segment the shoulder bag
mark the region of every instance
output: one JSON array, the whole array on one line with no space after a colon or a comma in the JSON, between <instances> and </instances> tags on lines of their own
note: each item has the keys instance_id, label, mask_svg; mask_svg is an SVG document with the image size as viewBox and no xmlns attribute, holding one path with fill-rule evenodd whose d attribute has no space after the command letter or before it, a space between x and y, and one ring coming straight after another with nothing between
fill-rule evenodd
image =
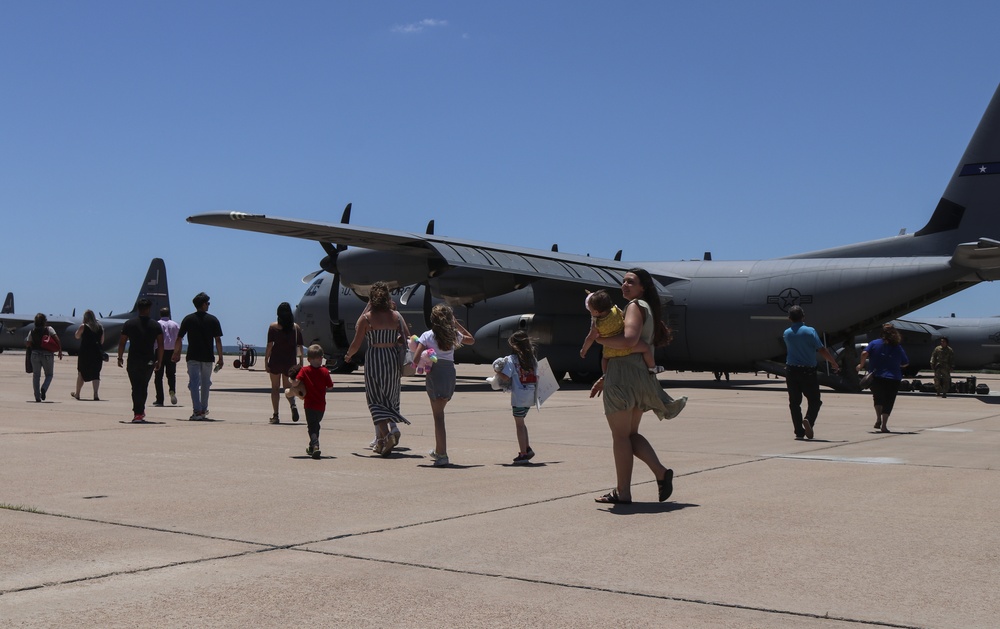
<instances>
[{"instance_id":1,"label":"shoulder bag","mask_svg":"<svg viewBox=\"0 0 1000 629\"><path fill-rule=\"evenodd\" d=\"M41 349L51 352L56 352L60 351L60 345L57 337L47 334L43 334L41 340Z\"/></svg>"},{"instance_id":2,"label":"shoulder bag","mask_svg":"<svg viewBox=\"0 0 1000 629\"><path fill-rule=\"evenodd\" d=\"M413 364L413 352L409 349L401 316L396 312L397 321L400 333L400 341L397 345L398 358L402 376L412 376L416 373Z\"/></svg>"},{"instance_id":3,"label":"shoulder bag","mask_svg":"<svg viewBox=\"0 0 1000 629\"><path fill-rule=\"evenodd\" d=\"M864 390L870 388L871 385L874 378L874 372L868 372L861 379L859 383L861 389Z\"/></svg>"}]
</instances>

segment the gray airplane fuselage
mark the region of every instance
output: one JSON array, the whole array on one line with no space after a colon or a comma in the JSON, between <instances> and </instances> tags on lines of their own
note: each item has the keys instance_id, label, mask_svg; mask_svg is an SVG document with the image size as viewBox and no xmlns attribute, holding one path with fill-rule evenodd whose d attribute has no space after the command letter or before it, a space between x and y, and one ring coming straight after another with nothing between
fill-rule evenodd
<instances>
[{"instance_id":1,"label":"gray airplane fuselage","mask_svg":"<svg viewBox=\"0 0 1000 629\"><path fill-rule=\"evenodd\" d=\"M56 330L64 352L70 354L77 354L80 342L74 335L82 324L82 319L77 317L61 317L51 316L52 327ZM25 349L27 335L34 329L34 323L14 327L8 326L0 322L0 350L11 349ZM104 330L105 341L103 347L106 351L117 346L122 327L126 320L124 319L103 317L98 319ZM73 319L64 325L59 325L63 319Z\"/></svg>"},{"instance_id":2,"label":"gray airplane fuselage","mask_svg":"<svg viewBox=\"0 0 1000 629\"><path fill-rule=\"evenodd\" d=\"M787 312L792 305L802 305L807 311L809 324L838 340L851 338L871 323L912 310L926 296L928 283L940 287L932 293L937 299L965 287L969 270L958 269L939 258L862 258L847 260L700 261L635 264L655 274L680 275L690 279L668 284L669 299L665 300L665 318L675 334L673 343L657 352L657 361L674 369L744 371L757 369L760 360L784 360L783 330L788 327ZM519 290L482 300L469 307L455 306L456 316L476 335L477 343L460 351L458 361L485 363L510 352L505 339L518 328L527 330L555 371L594 373L600 371L600 350L594 347L585 360L577 356L591 321L583 306L584 289L556 281L539 280ZM297 318L307 342L318 342L335 358L341 356L353 337L355 323L366 303L351 289L338 284L332 274L324 273L316 278L298 304ZM400 287L394 291L398 309L416 335L427 328L424 313L424 287L416 287L405 306L398 301L409 289ZM857 286L870 286L866 300L857 300ZM330 300L330 290L336 287L336 296Z\"/></svg>"}]
</instances>

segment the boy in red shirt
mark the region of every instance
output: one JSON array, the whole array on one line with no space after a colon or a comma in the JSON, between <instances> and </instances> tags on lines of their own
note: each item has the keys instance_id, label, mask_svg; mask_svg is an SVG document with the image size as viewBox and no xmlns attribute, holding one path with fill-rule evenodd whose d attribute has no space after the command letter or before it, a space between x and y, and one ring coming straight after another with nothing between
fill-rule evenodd
<instances>
[{"instance_id":1,"label":"boy in red shirt","mask_svg":"<svg viewBox=\"0 0 1000 629\"><path fill-rule=\"evenodd\" d=\"M301 368L291 382L292 387L297 388L301 385L305 392L303 403L310 441L305 453L315 459L320 459L321 454L319 440L320 425L326 408L326 391L333 389L333 383L329 372L323 365L324 352L321 346L317 344L308 346L307 357L309 364Z\"/></svg>"}]
</instances>

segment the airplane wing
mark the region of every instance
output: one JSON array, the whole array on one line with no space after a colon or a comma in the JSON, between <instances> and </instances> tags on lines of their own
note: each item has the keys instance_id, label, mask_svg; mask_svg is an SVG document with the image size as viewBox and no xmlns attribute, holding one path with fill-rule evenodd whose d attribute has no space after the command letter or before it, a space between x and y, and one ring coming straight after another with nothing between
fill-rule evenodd
<instances>
[{"instance_id":1,"label":"airplane wing","mask_svg":"<svg viewBox=\"0 0 1000 629\"><path fill-rule=\"evenodd\" d=\"M904 340L910 339L911 343L919 341L921 343L928 343L933 337L933 333L938 327L929 324L898 319L892 323Z\"/></svg>"},{"instance_id":2,"label":"airplane wing","mask_svg":"<svg viewBox=\"0 0 1000 629\"><path fill-rule=\"evenodd\" d=\"M622 277L632 265L615 260L551 251L494 244L427 234L419 234L339 223L312 222L236 212L221 212L190 216L187 222L290 237L427 258L431 267L470 269L487 273L505 274L525 278L562 280L591 286L620 287ZM658 290L665 293L664 285L687 278L662 275L652 276L659 283Z\"/></svg>"},{"instance_id":3,"label":"airplane wing","mask_svg":"<svg viewBox=\"0 0 1000 629\"><path fill-rule=\"evenodd\" d=\"M2 325L3 329L11 333L24 326L34 323L34 318L14 315L0 314L0 325ZM58 334L67 328L77 322L69 318L61 317L52 317L47 320L47 325L51 326Z\"/></svg>"}]
</instances>

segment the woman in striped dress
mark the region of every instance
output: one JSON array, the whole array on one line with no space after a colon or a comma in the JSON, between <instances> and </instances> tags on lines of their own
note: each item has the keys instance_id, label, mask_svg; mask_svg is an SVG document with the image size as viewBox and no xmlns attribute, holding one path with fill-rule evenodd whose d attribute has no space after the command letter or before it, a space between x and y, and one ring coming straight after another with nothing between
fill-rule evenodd
<instances>
[{"instance_id":1,"label":"woman in striped dress","mask_svg":"<svg viewBox=\"0 0 1000 629\"><path fill-rule=\"evenodd\" d=\"M399 347L409 337L409 331L404 319L395 311L386 283L379 281L374 283L370 291L368 305L356 323L354 339L345 356L346 362L351 362L363 340L367 340L364 369L366 398L376 431L376 438L373 451L386 458L398 444L400 435L396 422L410 424L400 413L401 368L399 360Z\"/></svg>"}]
</instances>

